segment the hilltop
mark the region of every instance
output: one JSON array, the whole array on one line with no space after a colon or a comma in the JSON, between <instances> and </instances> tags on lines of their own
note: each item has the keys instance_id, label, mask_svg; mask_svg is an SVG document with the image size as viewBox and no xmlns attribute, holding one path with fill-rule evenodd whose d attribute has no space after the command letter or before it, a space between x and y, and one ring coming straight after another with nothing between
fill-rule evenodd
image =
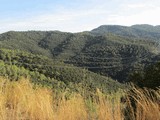
<instances>
[{"instance_id":1,"label":"hilltop","mask_svg":"<svg viewBox=\"0 0 160 120\"><path fill-rule=\"evenodd\" d=\"M96 73L100 74L104 76L110 77L121 82L127 81L129 74L135 71L143 70L147 66L156 62L159 61L159 38L160 34L158 31L159 26L143 25L134 25L130 27L125 26L113 25L103 25L91 31L78 33L69 33L57 31L34 31L18 32L12 31L0 34L0 47L12 50L20 50L28 52L36 55L40 55L45 56L51 59L74 65L75 66L84 68Z\"/></svg>"}]
</instances>

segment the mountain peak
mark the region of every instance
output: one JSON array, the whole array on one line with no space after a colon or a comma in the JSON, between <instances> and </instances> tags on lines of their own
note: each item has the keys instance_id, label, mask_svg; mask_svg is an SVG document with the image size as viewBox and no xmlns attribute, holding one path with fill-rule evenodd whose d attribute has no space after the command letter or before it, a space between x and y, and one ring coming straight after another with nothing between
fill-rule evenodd
<instances>
[{"instance_id":1,"label":"mountain peak","mask_svg":"<svg viewBox=\"0 0 160 120\"><path fill-rule=\"evenodd\" d=\"M142 38L142 37L146 39L146 38L151 39L156 39L154 38L156 33L157 36L157 33L160 37L160 26L155 26L147 24L134 24L136 25L129 26L113 25L102 25L97 28L94 29L90 32L93 33L94 33L102 35L109 33L110 33L123 36L134 37Z\"/></svg>"}]
</instances>

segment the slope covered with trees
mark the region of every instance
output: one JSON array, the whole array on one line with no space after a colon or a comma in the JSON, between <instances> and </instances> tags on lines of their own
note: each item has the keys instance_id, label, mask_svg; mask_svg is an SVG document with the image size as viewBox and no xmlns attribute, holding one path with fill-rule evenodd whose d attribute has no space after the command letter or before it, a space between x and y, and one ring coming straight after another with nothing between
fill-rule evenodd
<instances>
[{"instance_id":1,"label":"slope covered with trees","mask_svg":"<svg viewBox=\"0 0 160 120\"><path fill-rule=\"evenodd\" d=\"M8 61L12 61L12 64L18 60L16 66L24 67L31 71L36 71L43 74L47 77L53 77L57 80L61 79L64 83L68 85L68 81L80 81L80 79L75 80L73 76L73 71L77 74L83 78L84 74L79 73L90 73L89 71L105 76L121 82L124 82L128 80L128 76L133 72L142 70L151 64L153 64L160 60L159 56L159 37L160 35L159 30L159 26L141 25L135 25L130 27L113 25L115 26L101 26L89 32L73 33L67 33L56 31L39 31L17 32L11 31L6 33L0 34L0 47L3 48L13 50L17 50L31 53L35 55L41 55L37 58L32 57L26 58L27 55L21 55L20 60L16 58L16 60L14 61L13 57L8 59ZM41 65L40 58L45 62L48 58L50 62L44 63L45 67ZM65 71L67 69L64 79L62 80L63 77L58 74ZM50 68L47 63L57 65L58 67ZM60 69L59 71L52 74L47 71L55 71L55 69ZM76 72L75 68L76 69L80 69L78 67L84 68L81 72ZM19 61L21 63L23 61L23 65L18 65ZM78 66L76 67L71 67L73 66ZM64 66L67 64L67 67ZM59 66L63 66L61 68ZM33 65L26 65L31 64ZM39 64L36 63L39 62Z\"/></svg>"},{"instance_id":2,"label":"slope covered with trees","mask_svg":"<svg viewBox=\"0 0 160 120\"><path fill-rule=\"evenodd\" d=\"M135 84L140 87L145 87L149 88L156 89L160 86L160 62L158 62L154 64L147 67L147 68L142 71L136 71L131 74L130 73L129 81L133 82Z\"/></svg>"},{"instance_id":3,"label":"slope covered with trees","mask_svg":"<svg viewBox=\"0 0 160 120\"><path fill-rule=\"evenodd\" d=\"M22 52L18 50L14 50L0 49L0 75L3 76L7 77L13 80L17 80L21 77L27 77L31 78L32 82L57 89L58 90L62 91L68 88L69 90L74 91L79 91L82 87L86 89L88 92L95 91L97 87L98 88L102 89L104 93L105 92L115 91L124 86L108 77L102 76L84 69L76 67L72 65L68 65L62 62L56 61L53 60L46 57L25 52Z\"/></svg>"},{"instance_id":4,"label":"slope covered with trees","mask_svg":"<svg viewBox=\"0 0 160 120\"><path fill-rule=\"evenodd\" d=\"M134 38L139 38L148 39L156 41L160 42L158 41L160 41L159 37L160 39L160 26L155 26L144 24L140 25L135 25L128 27L128 26L112 25L103 25L99 27L92 30L91 33L96 34L98 34L103 35L107 33L111 33L122 36L126 36Z\"/></svg>"},{"instance_id":5,"label":"slope covered with trees","mask_svg":"<svg viewBox=\"0 0 160 120\"><path fill-rule=\"evenodd\" d=\"M53 120L70 120L81 119L85 120L92 119L102 120L107 119L126 120L153 119L157 120L160 116L159 112L160 76L160 59L158 38L159 32L159 27L155 27L147 25L136 25L131 27L117 26L104 26L90 32L74 33L65 33L57 31L50 31L46 32L40 31L16 32L12 31L6 33L0 34L0 115L0 119L14 119ZM137 85L123 84L118 82L131 82Z\"/></svg>"}]
</instances>

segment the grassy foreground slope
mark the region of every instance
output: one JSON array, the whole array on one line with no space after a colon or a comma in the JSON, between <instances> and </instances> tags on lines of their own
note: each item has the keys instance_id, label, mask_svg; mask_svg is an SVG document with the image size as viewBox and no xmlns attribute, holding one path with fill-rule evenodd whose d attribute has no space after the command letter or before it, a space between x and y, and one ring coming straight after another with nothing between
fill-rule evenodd
<instances>
[{"instance_id":1,"label":"grassy foreground slope","mask_svg":"<svg viewBox=\"0 0 160 120\"><path fill-rule=\"evenodd\" d=\"M32 85L29 80L23 79L16 81L11 81L1 78L0 79L0 119L3 120L13 119L16 120L24 119L35 120L89 120L87 119L96 120L112 120L110 119L117 120L143 120L141 119L148 120L158 120L160 117L160 108L159 104L160 90L154 91L148 90L144 90L133 88L132 92L128 96L125 92L126 97L126 101L122 102L120 99L122 95L122 92L113 93L108 95L102 94L98 89L92 97L88 98L83 97L79 94L73 93L68 96L66 96L67 91L61 93L55 94L51 89L43 87ZM135 105L132 107L133 100Z\"/></svg>"}]
</instances>

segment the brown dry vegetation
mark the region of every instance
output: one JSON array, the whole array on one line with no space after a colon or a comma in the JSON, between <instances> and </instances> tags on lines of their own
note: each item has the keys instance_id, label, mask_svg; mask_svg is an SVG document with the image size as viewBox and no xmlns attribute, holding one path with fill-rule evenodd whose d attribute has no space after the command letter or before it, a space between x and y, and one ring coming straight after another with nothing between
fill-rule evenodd
<instances>
[{"instance_id":1,"label":"brown dry vegetation","mask_svg":"<svg viewBox=\"0 0 160 120\"><path fill-rule=\"evenodd\" d=\"M133 88L132 92L129 92L129 94L125 93L127 97L125 97L125 102L120 101L123 92L119 92L108 95L102 94L98 89L94 96L85 98L78 94L73 93L67 98L65 93L54 94L53 90L33 85L27 79L23 79L16 81L11 82L8 80L0 78L0 120L122 120L126 119L135 120L159 120L160 116L160 103L159 105L160 90L154 91L145 89L145 90Z\"/></svg>"}]
</instances>

